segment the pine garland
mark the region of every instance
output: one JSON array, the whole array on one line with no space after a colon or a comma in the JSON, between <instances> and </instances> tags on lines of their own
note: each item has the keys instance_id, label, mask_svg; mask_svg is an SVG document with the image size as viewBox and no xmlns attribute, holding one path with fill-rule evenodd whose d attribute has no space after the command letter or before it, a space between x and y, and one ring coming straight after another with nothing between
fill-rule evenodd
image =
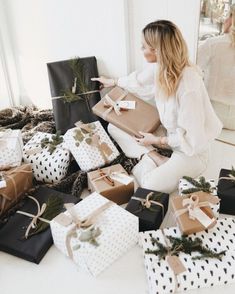
<instances>
[{"instance_id":1,"label":"pine garland","mask_svg":"<svg viewBox=\"0 0 235 294\"><path fill-rule=\"evenodd\" d=\"M45 138L41 140L41 147L43 148L48 147L48 152L49 150L50 155L54 153L53 152L56 150L57 145L61 144L63 142L63 138L64 137L60 136L60 132L58 132L54 135L52 135L51 140L49 138Z\"/></svg>"},{"instance_id":2,"label":"pine garland","mask_svg":"<svg viewBox=\"0 0 235 294\"><path fill-rule=\"evenodd\" d=\"M222 251L218 253L211 250L202 245L203 243L201 239L196 237L194 241L191 237L183 236L179 238L177 237L167 236L171 244L170 248L166 246L161 243L155 238L151 238L151 241L153 245L157 245L158 248L153 250L148 249L144 252L147 254L153 254L158 256L160 260L164 258L169 255L176 255L182 252L187 254L191 254L192 252L196 252L200 253L200 255L192 257L192 260L200 260L208 258L212 258L221 259L223 255L225 255L226 251Z\"/></svg>"},{"instance_id":3,"label":"pine garland","mask_svg":"<svg viewBox=\"0 0 235 294\"><path fill-rule=\"evenodd\" d=\"M210 186L212 185L208 182L206 182L205 177L200 177L198 181L192 178L193 177L183 176L183 180L184 179L194 186L193 188L186 189L182 191L182 194L190 194L195 192L202 191L208 193L212 193L216 188Z\"/></svg>"}]
</instances>

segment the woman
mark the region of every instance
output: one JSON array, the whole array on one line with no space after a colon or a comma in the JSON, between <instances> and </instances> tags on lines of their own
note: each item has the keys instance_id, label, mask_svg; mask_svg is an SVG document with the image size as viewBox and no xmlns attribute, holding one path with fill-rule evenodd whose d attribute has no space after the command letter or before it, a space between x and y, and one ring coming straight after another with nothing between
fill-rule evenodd
<instances>
[{"instance_id":1,"label":"woman","mask_svg":"<svg viewBox=\"0 0 235 294\"><path fill-rule=\"evenodd\" d=\"M204 79L207 90L213 106L216 112L223 124L224 128L235 130L235 3L230 7L230 11L228 17L225 21L224 26L224 34L220 36L209 38L199 46L198 53L198 64L204 72Z\"/></svg>"},{"instance_id":2,"label":"woman","mask_svg":"<svg viewBox=\"0 0 235 294\"><path fill-rule=\"evenodd\" d=\"M149 67L142 72L134 72L130 76L120 78L116 80L102 77L93 79L102 83L105 87L117 85L137 94L142 93L146 98L151 98L152 89L154 86L155 98L155 102L159 112L161 122L166 131L165 136L160 136L158 132L155 134L145 133L141 133L142 138L134 138L116 127L110 124L108 129L113 138L115 139L127 156L139 156L142 158L132 171L140 186L146 188L169 193L173 192L177 187L179 179L185 175L196 177L206 169L208 161L208 154L210 142L221 132L221 124L214 112L212 107L201 77L196 67L190 65L186 43L176 25L169 21L164 20L160 20L148 24L143 30L142 47L145 59L153 65ZM170 159L163 158L154 151L153 145L162 146L169 146L173 149L173 153Z\"/></svg>"}]
</instances>

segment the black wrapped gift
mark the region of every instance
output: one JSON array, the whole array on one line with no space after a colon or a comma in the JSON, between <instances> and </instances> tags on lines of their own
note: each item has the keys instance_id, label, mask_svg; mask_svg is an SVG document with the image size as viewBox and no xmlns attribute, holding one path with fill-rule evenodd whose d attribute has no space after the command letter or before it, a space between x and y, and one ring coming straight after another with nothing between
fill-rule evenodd
<instances>
[{"instance_id":1,"label":"black wrapped gift","mask_svg":"<svg viewBox=\"0 0 235 294\"><path fill-rule=\"evenodd\" d=\"M230 176L232 171L227 169L221 169L219 177L218 187L218 191L217 193L219 198L221 199L220 204L220 213L235 215L235 176L233 181ZM223 177L227 178L231 178L229 179L223 179Z\"/></svg>"},{"instance_id":2,"label":"black wrapped gift","mask_svg":"<svg viewBox=\"0 0 235 294\"><path fill-rule=\"evenodd\" d=\"M37 234L30 236L25 240L25 233L27 228L31 222L33 218L17 213L16 213L10 217L8 221L0 230L0 250L10 254L21 258L34 263L39 264L41 260L49 249L53 243L50 227L49 225L44 231ZM59 197L65 203L75 203L79 201L76 197L53 190L46 187L40 187L32 196L36 198L40 204L40 206L47 201L49 197L51 198ZM35 215L38 211L37 206L33 200L27 197L22 201L22 204L19 210L25 212ZM60 209L64 211L64 208Z\"/></svg>"},{"instance_id":3,"label":"black wrapped gift","mask_svg":"<svg viewBox=\"0 0 235 294\"><path fill-rule=\"evenodd\" d=\"M139 217L139 231L142 232L142 231L155 230L159 228L161 224L168 209L169 194L154 191L142 188L138 188L126 207L126 211L127 210L138 217Z\"/></svg>"},{"instance_id":4,"label":"black wrapped gift","mask_svg":"<svg viewBox=\"0 0 235 294\"><path fill-rule=\"evenodd\" d=\"M95 121L100 119L95 115L94 115L91 109L100 99L99 83L91 80L92 77L98 77L97 61L95 57L94 57L79 58L49 63L48 62L47 67L49 78L53 110L57 131L60 131L62 135L69 129L73 127L75 123L81 120L83 123L87 123ZM78 100L73 100L69 102L65 98L67 91L76 94L80 94ZM81 71L81 79L76 77ZM74 71L74 67L80 69ZM81 80L83 85L81 89Z\"/></svg>"}]
</instances>

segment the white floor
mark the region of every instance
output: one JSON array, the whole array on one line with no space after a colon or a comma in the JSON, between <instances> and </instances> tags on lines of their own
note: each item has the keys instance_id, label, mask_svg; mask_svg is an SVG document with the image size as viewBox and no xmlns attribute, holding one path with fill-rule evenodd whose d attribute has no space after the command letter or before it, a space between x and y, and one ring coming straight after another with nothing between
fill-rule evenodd
<instances>
[{"instance_id":1,"label":"white floor","mask_svg":"<svg viewBox=\"0 0 235 294\"><path fill-rule=\"evenodd\" d=\"M0 294L35 294L50 293L63 294L67 293L88 294L143 294L147 293L147 285L141 248L137 246L130 251L107 269L96 279L79 272L76 266L69 259L63 256L53 245L39 265L34 264L9 255L4 253L0 252ZM221 168L231 168L231 165L235 166L235 147L230 145L215 141L212 147L212 159L210 165L204 174L208 178L218 179L219 172ZM220 294L222 291L227 294L231 294L235 293L235 284L223 286L190 291L186 293L197 294ZM168 212L162 226L169 226L173 225L173 220ZM234 132L231 132L231 138L235 136Z\"/></svg>"}]
</instances>

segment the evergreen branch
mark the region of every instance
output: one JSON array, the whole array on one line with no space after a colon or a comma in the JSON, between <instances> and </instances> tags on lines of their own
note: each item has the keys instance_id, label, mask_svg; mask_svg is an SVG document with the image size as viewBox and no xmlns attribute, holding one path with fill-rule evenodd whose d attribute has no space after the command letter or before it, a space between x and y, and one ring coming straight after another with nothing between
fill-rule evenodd
<instances>
[{"instance_id":1,"label":"evergreen branch","mask_svg":"<svg viewBox=\"0 0 235 294\"><path fill-rule=\"evenodd\" d=\"M190 194L195 192L202 191L207 193L211 193L215 188L211 187L211 185L208 181L207 183L204 177L200 177L198 181L192 178L187 176L183 176L183 180L184 179L190 183L192 186L193 184L193 188L185 189L186 190L182 191L182 194Z\"/></svg>"},{"instance_id":2,"label":"evergreen branch","mask_svg":"<svg viewBox=\"0 0 235 294\"><path fill-rule=\"evenodd\" d=\"M41 148L43 148L47 147L50 154L51 155L56 149L57 145L61 144L63 142L63 138L60 134L60 132L57 132L54 136L53 134L50 141L49 138L43 138L41 141Z\"/></svg>"}]
</instances>

